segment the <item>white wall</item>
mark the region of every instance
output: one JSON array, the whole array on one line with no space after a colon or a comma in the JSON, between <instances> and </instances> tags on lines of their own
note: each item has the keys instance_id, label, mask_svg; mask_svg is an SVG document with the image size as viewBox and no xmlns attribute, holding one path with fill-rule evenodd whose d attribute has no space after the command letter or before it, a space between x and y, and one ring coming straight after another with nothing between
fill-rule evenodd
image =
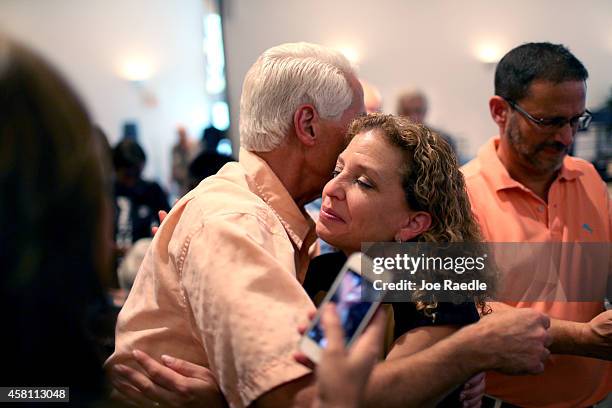
<instances>
[{"instance_id":1,"label":"white wall","mask_svg":"<svg viewBox=\"0 0 612 408\"><path fill-rule=\"evenodd\" d=\"M493 90L494 68L485 66L474 58L475 49L481 42L492 41L499 43L504 53L515 46L527 41L548 41L566 44L586 66L590 73L587 107L594 107L602 103L609 94L612 84L612 0L575 1L557 0L516 0L505 2L482 0L453 1L387 0L368 2L353 0L225 0L225 43L233 130L236 135L238 102L242 80L247 70L261 52L271 46L290 41L307 41L332 46L351 44L360 54L360 75L379 87L385 99L385 112L395 112L395 96L401 89L415 84L425 90L431 100L428 122L468 140L467 153L474 154L479 146L497 131L488 113L487 101Z\"/></svg>"},{"instance_id":2,"label":"white wall","mask_svg":"<svg viewBox=\"0 0 612 408\"><path fill-rule=\"evenodd\" d=\"M481 0L452 1L380 0L376 3L353 0L224 0L225 41L233 137L237 139L238 100L244 74L260 53L268 47L289 41L309 41L332 46L351 45L360 53L360 72L363 77L380 88L385 98L385 111L394 112L397 92L410 85L422 86L430 98L429 122L468 140L468 153L473 154L481 143L496 132L487 110L487 100L493 91L493 69L475 60L474 49L483 41L496 41L505 51L525 41L549 41L565 43L584 62L590 72L588 106L596 107L608 96L612 82L612 1L520 0L503 3ZM175 124L186 123L195 138L208 121L202 48L202 0L0 0L0 29L33 45L67 74L86 101L94 117L108 133L112 142L117 141L122 122L134 118L139 122L141 141L150 157L146 173L167 184L169 170L169 149L173 142ZM152 62L155 71L145 86L157 96L159 106L152 108L143 105L139 90L117 74L118 65L130 56L143 56Z\"/></svg>"},{"instance_id":3,"label":"white wall","mask_svg":"<svg viewBox=\"0 0 612 408\"><path fill-rule=\"evenodd\" d=\"M120 137L122 122L133 119L139 123L140 141L149 157L145 175L167 184L169 176L169 162L170 148L175 140L175 126L179 123L186 124L194 136L198 135L207 119L204 77L204 61L202 51L202 0L0 0L0 29L37 49L64 72L82 96L94 118L108 134L112 144ZM156 96L158 103L154 108L143 104L140 90L132 83L120 77L119 72L122 62L133 57L147 59L153 69L151 78L142 85Z\"/></svg>"}]
</instances>

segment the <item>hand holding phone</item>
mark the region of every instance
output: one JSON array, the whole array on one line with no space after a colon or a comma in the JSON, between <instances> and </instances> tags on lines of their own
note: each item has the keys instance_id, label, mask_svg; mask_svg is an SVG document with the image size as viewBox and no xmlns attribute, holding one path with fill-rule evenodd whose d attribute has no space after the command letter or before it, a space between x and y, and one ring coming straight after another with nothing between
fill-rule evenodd
<instances>
[{"instance_id":1,"label":"hand holding phone","mask_svg":"<svg viewBox=\"0 0 612 408\"><path fill-rule=\"evenodd\" d=\"M321 353L321 360L316 370L316 377L318 393L316 405L320 408L327 408L343 406L359 406L359 402L363 400L363 393L372 370L374 366L381 356L384 335L386 324L386 314L384 309L379 309L375 314L371 322L361 335L353 344L348 352L345 347L345 335L334 303L328 303L321 311L321 325L328 341L327 346Z\"/></svg>"},{"instance_id":2,"label":"hand holding phone","mask_svg":"<svg viewBox=\"0 0 612 408\"><path fill-rule=\"evenodd\" d=\"M334 282L317 313L301 339L299 345L301 351L313 362L319 363L322 350L327 347L328 341L321 326L321 310L333 302L344 333L344 347L350 347L363 331L379 306L380 302L370 302L362 300L361 292L363 285L372 284L361 274L362 266L371 270L371 260L360 252L350 256Z\"/></svg>"}]
</instances>

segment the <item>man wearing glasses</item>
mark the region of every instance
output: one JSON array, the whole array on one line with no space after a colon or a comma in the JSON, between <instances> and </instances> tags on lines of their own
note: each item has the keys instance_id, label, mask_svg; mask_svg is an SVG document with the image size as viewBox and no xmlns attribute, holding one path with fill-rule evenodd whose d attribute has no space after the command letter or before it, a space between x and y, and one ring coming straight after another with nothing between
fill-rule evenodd
<instances>
[{"instance_id":1,"label":"man wearing glasses","mask_svg":"<svg viewBox=\"0 0 612 408\"><path fill-rule=\"evenodd\" d=\"M541 243L566 242L610 243L612 235L609 198L605 185L591 164L567 155L577 132L590 126L591 114L585 109L587 69L565 46L546 43L530 43L519 46L507 53L498 64L495 75L495 95L489 101L491 116L499 128L499 134L480 149L478 156L463 168L473 209L488 242ZM589 271L576 268L570 272L590 286L594 293L602 292L601 299L593 297L591 301L573 302L547 298L513 299L507 303L492 303L495 312L514 307L529 307L551 315L552 353L543 374L533 377L509 377L492 373L487 376L487 393L493 397L483 402L483 406L560 407L590 407L612 392L612 310L604 311L605 286L610 284L609 270L599 274L599 280ZM505 280L514 278L507 273Z\"/></svg>"}]
</instances>

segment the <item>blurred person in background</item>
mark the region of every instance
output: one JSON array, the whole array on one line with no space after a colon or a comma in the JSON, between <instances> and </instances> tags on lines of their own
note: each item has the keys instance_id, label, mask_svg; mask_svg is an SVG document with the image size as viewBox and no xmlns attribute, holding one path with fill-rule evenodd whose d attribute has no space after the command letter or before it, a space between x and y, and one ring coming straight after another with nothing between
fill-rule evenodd
<instances>
[{"instance_id":1,"label":"blurred person in background","mask_svg":"<svg viewBox=\"0 0 612 408\"><path fill-rule=\"evenodd\" d=\"M119 300L122 305L133 284L141 264L151 243L152 238L141 238L133 244L122 259L117 269L118 283L123 292L124 297ZM190 162L187 168L188 173L185 179L185 188L187 192L197 187L200 182L206 178L215 174L227 163L236 161L233 157L222 155L216 152L201 152L197 157ZM160 210L160 223L165 218L167 212ZM153 227L153 233L157 231L157 227Z\"/></svg>"},{"instance_id":2,"label":"blurred person in background","mask_svg":"<svg viewBox=\"0 0 612 408\"><path fill-rule=\"evenodd\" d=\"M0 383L4 386L70 387L70 404L76 407L87 407L103 401L106 390L101 365L103 354L94 338L94 322L106 303L104 287L110 275L112 208L109 198L111 183L103 171L111 166L104 161L104 141L95 134L86 110L64 79L38 55L0 35L0 263L2 267L0 291L5 354Z\"/></svg>"},{"instance_id":3,"label":"blurred person in background","mask_svg":"<svg viewBox=\"0 0 612 408\"><path fill-rule=\"evenodd\" d=\"M200 182L208 177L217 173L225 164L237 161L233 157L220 154L215 151L211 152L204 151L197 155L188 167L188 190L191 190L197 187Z\"/></svg>"},{"instance_id":4,"label":"blurred person in background","mask_svg":"<svg viewBox=\"0 0 612 408\"><path fill-rule=\"evenodd\" d=\"M456 139L445 132L428 125L425 121L428 109L428 101L424 92L418 89L409 89L402 92L398 98L397 103L397 114L400 116L404 116L409 118L414 122L418 124L424 124L447 141L455 153L458 155Z\"/></svg>"},{"instance_id":5,"label":"blurred person in background","mask_svg":"<svg viewBox=\"0 0 612 408\"><path fill-rule=\"evenodd\" d=\"M117 269L118 284L120 289L123 291L123 296L120 303L123 304L132 286L145 255L151 243L152 238L142 238L133 245L122 259Z\"/></svg>"},{"instance_id":6,"label":"blurred person in background","mask_svg":"<svg viewBox=\"0 0 612 408\"><path fill-rule=\"evenodd\" d=\"M197 144L190 139L184 126L179 126L177 129L178 140L172 149L171 157L172 173L171 178L172 182L176 184L176 190L178 197L183 196L189 189L189 179L188 168L197 150Z\"/></svg>"},{"instance_id":7,"label":"blurred person in background","mask_svg":"<svg viewBox=\"0 0 612 408\"><path fill-rule=\"evenodd\" d=\"M383 103L382 96L378 88L364 79L360 79L364 94L364 101L366 113L371 113L382 112L382 105Z\"/></svg>"},{"instance_id":8,"label":"blurred person in background","mask_svg":"<svg viewBox=\"0 0 612 408\"><path fill-rule=\"evenodd\" d=\"M113 162L115 170L115 182L114 186L115 202L115 240L120 258L138 239L151 237L151 228L157 225L157 214L158 210L169 211L168 197L161 187L156 182L144 180L142 174L146 161L146 156L141 146L134 139L123 139L113 148Z\"/></svg>"},{"instance_id":9,"label":"blurred person in background","mask_svg":"<svg viewBox=\"0 0 612 408\"><path fill-rule=\"evenodd\" d=\"M221 140L226 139L228 132L220 130L214 126L210 125L202 131L202 137L200 141L200 152L216 152L219 144Z\"/></svg>"}]
</instances>

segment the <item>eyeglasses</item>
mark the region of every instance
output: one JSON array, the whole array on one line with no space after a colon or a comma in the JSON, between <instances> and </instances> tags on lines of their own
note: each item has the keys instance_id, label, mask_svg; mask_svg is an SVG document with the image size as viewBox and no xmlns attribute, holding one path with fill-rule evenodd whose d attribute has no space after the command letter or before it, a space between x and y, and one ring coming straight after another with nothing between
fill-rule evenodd
<instances>
[{"instance_id":1,"label":"eyeglasses","mask_svg":"<svg viewBox=\"0 0 612 408\"><path fill-rule=\"evenodd\" d=\"M590 111L586 110L583 114L575 116L571 118L556 117L554 118L536 118L527 112L512 100L502 97L510 106L532 122L544 130L552 131L560 129L569 123L572 128L581 131L587 130L592 120L592 115Z\"/></svg>"}]
</instances>

